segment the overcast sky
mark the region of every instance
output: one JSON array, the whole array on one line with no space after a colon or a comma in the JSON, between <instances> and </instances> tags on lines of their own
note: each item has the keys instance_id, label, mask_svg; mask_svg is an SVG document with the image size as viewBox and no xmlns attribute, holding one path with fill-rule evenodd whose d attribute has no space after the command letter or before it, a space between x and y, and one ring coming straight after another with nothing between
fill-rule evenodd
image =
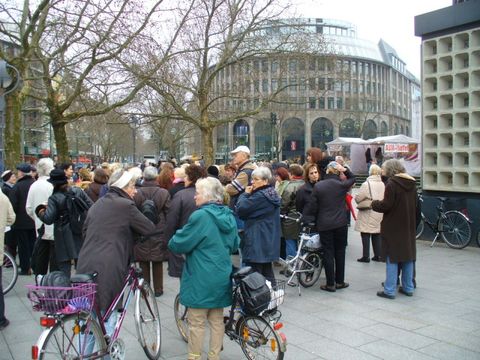
<instances>
[{"instance_id":1,"label":"overcast sky","mask_svg":"<svg viewBox=\"0 0 480 360\"><path fill-rule=\"evenodd\" d=\"M414 16L432 11L452 5L452 0L405 0L401 1L385 0L291 0L296 4L298 13L304 17L337 19L352 22L357 28L357 37L376 43L382 38L395 49L402 60L406 62L408 70L420 79L420 38L414 35Z\"/></svg>"}]
</instances>

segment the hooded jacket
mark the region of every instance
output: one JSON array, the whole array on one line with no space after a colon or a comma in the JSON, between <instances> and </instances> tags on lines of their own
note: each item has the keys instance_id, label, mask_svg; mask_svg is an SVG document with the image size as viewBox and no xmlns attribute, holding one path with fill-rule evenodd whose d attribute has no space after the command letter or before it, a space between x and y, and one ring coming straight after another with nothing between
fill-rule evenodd
<instances>
[{"instance_id":1,"label":"hooded jacket","mask_svg":"<svg viewBox=\"0 0 480 360\"><path fill-rule=\"evenodd\" d=\"M376 200L372 202L372 209L383 214L383 219L381 223L381 234L382 240L381 253L381 257L385 259L388 256L393 263L412 261L416 260L416 244L415 240L416 224L416 186L415 179L407 174L402 173L394 176L389 179L385 187L385 192L383 200Z\"/></svg>"},{"instance_id":2,"label":"hooded jacket","mask_svg":"<svg viewBox=\"0 0 480 360\"><path fill-rule=\"evenodd\" d=\"M186 258L181 279L180 292L180 302L185 306L193 308L223 308L231 305L232 296L231 281L230 277L232 269L231 254L238 249L239 241L235 219L232 212L228 207L214 203L207 203L192 213L188 221L170 240L168 246L173 253L185 254Z\"/></svg>"},{"instance_id":3,"label":"hooded jacket","mask_svg":"<svg viewBox=\"0 0 480 360\"><path fill-rule=\"evenodd\" d=\"M259 188L250 193L242 193L239 198L236 207L236 211L241 220L245 220L245 238L241 245L242 253L242 260L247 263L267 263L278 260L280 253L280 209L281 199L273 187L269 185Z\"/></svg>"}]
</instances>

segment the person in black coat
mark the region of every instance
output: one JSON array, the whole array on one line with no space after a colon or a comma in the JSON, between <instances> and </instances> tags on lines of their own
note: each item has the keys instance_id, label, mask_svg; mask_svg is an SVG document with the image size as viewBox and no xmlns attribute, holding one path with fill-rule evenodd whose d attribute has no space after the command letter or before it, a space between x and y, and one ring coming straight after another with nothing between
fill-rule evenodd
<instances>
[{"instance_id":1,"label":"person in black coat","mask_svg":"<svg viewBox=\"0 0 480 360\"><path fill-rule=\"evenodd\" d=\"M302 213L306 205L311 198L312 193L314 185L318 182L319 178L319 174L318 165L314 163L307 163L305 167L304 178L305 184L300 187L297 191L296 196L296 211Z\"/></svg>"},{"instance_id":2,"label":"person in black coat","mask_svg":"<svg viewBox=\"0 0 480 360\"><path fill-rule=\"evenodd\" d=\"M35 211L40 220L48 225L54 223L54 238L56 258L58 269L63 272L69 277L71 273L71 260L77 260L83 241L82 235L73 233L69 225L69 215L67 207L66 192L70 191L80 198L90 207L93 205L93 201L86 195L84 191L77 187L69 187L67 175L63 169L55 169L50 172L50 177L48 180L54 187L52 195L49 197L47 206L39 205Z\"/></svg>"},{"instance_id":3,"label":"person in black coat","mask_svg":"<svg viewBox=\"0 0 480 360\"><path fill-rule=\"evenodd\" d=\"M185 188L175 193L175 194L171 200L170 207L167 213L167 219L165 231L165 239L169 240L172 238L176 231L180 229L187 223L190 216L196 209L195 198L195 184L198 179L208 177L205 169L197 165L190 165L185 170L186 175L185 180ZM182 255L176 254L169 252L169 261L168 273L170 276L180 278L182 274L184 259Z\"/></svg>"},{"instance_id":4,"label":"person in black coat","mask_svg":"<svg viewBox=\"0 0 480 360\"><path fill-rule=\"evenodd\" d=\"M305 222L314 222L325 250L324 257L325 270L327 283L321 286L322 290L334 292L338 289L346 288L350 285L344 281L345 263L345 251L347 243L348 227L348 219L345 210L346 202L345 198L348 191L355 181L354 175L347 169L336 162L332 161L327 166L325 179L316 183L312 192L312 198L305 208L303 215ZM340 174L344 173L346 180L340 180Z\"/></svg>"},{"instance_id":5,"label":"person in black coat","mask_svg":"<svg viewBox=\"0 0 480 360\"><path fill-rule=\"evenodd\" d=\"M32 168L30 164L23 163L17 166L18 174L18 179L15 185L9 193L9 199L16 214L16 218L15 222L12 226L8 241L9 241L8 247L12 252L12 256L15 256L17 244L21 270L20 275L29 275L32 273L30 267L30 260L36 238L35 225L34 220L26 213L26 204L29 188L36 181L31 175Z\"/></svg>"}]
</instances>

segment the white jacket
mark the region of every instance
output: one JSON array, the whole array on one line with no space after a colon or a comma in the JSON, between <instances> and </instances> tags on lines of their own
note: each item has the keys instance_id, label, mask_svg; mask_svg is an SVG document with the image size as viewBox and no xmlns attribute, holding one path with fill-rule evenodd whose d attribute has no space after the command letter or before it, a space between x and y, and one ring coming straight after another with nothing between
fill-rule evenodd
<instances>
[{"instance_id":1,"label":"white jacket","mask_svg":"<svg viewBox=\"0 0 480 360\"><path fill-rule=\"evenodd\" d=\"M363 210L357 212L357 220L355 226L355 230L363 233L378 234L380 233L380 224L383 218L383 214L370 210ZM371 198L367 181L371 184L370 185L373 200L383 200L385 190L385 186L381 179L381 175L373 175L368 177L366 181L362 184L355 198L356 204L367 198Z\"/></svg>"},{"instance_id":2,"label":"white jacket","mask_svg":"<svg viewBox=\"0 0 480 360\"><path fill-rule=\"evenodd\" d=\"M4 193L0 191L0 266L4 265L3 264L4 254L4 242L5 230L6 226L12 225L15 221L16 215L10 202L8 198L4 194Z\"/></svg>"},{"instance_id":3,"label":"white jacket","mask_svg":"<svg viewBox=\"0 0 480 360\"><path fill-rule=\"evenodd\" d=\"M48 176L40 176L31 186L28 193L26 204L26 211L29 216L35 221L35 226L37 233L38 238L38 230L44 223L35 215L35 211L36 207L42 204L46 205L48 203L48 199L53 191L53 185L46 180L50 177ZM53 229L53 225L45 225L45 232L42 239L49 240L54 240Z\"/></svg>"}]
</instances>

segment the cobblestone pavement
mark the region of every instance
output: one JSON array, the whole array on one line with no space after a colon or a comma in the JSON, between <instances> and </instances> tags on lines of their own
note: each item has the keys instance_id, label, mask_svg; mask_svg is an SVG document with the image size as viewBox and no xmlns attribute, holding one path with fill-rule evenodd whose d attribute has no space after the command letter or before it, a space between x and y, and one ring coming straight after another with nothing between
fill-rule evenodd
<instances>
[{"instance_id":1,"label":"cobblestone pavement","mask_svg":"<svg viewBox=\"0 0 480 360\"><path fill-rule=\"evenodd\" d=\"M385 275L385 265L381 263L359 263L355 260L361 255L361 237L352 227L349 231L349 243L346 262L346 281L350 283L349 288L334 293L320 292L319 285L325 282L323 271L319 282L311 288L303 289L300 297L296 288L287 288L285 301L281 308L283 315L284 329L288 342L286 359L480 359L480 277L476 268L480 263L480 249L473 246L460 250L451 249L438 242L432 249L426 241L418 241L417 280L418 287L413 297L398 294L395 300L382 299L376 296ZM0 360L24 360L30 358L30 350L41 332L38 320L40 314L32 311L26 295L25 284L33 283L33 277L21 276L15 287L5 298L7 316L11 322L10 326L0 333ZM162 359L186 359L186 345L180 338L175 327L172 308L175 295L179 287L179 281L166 276L165 281L165 294L158 299L162 325ZM146 359L141 348L137 343L132 308L120 333L127 346L126 360ZM241 349L237 344L225 338L222 359L244 359Z\"/></svg>"}]
</instances>

